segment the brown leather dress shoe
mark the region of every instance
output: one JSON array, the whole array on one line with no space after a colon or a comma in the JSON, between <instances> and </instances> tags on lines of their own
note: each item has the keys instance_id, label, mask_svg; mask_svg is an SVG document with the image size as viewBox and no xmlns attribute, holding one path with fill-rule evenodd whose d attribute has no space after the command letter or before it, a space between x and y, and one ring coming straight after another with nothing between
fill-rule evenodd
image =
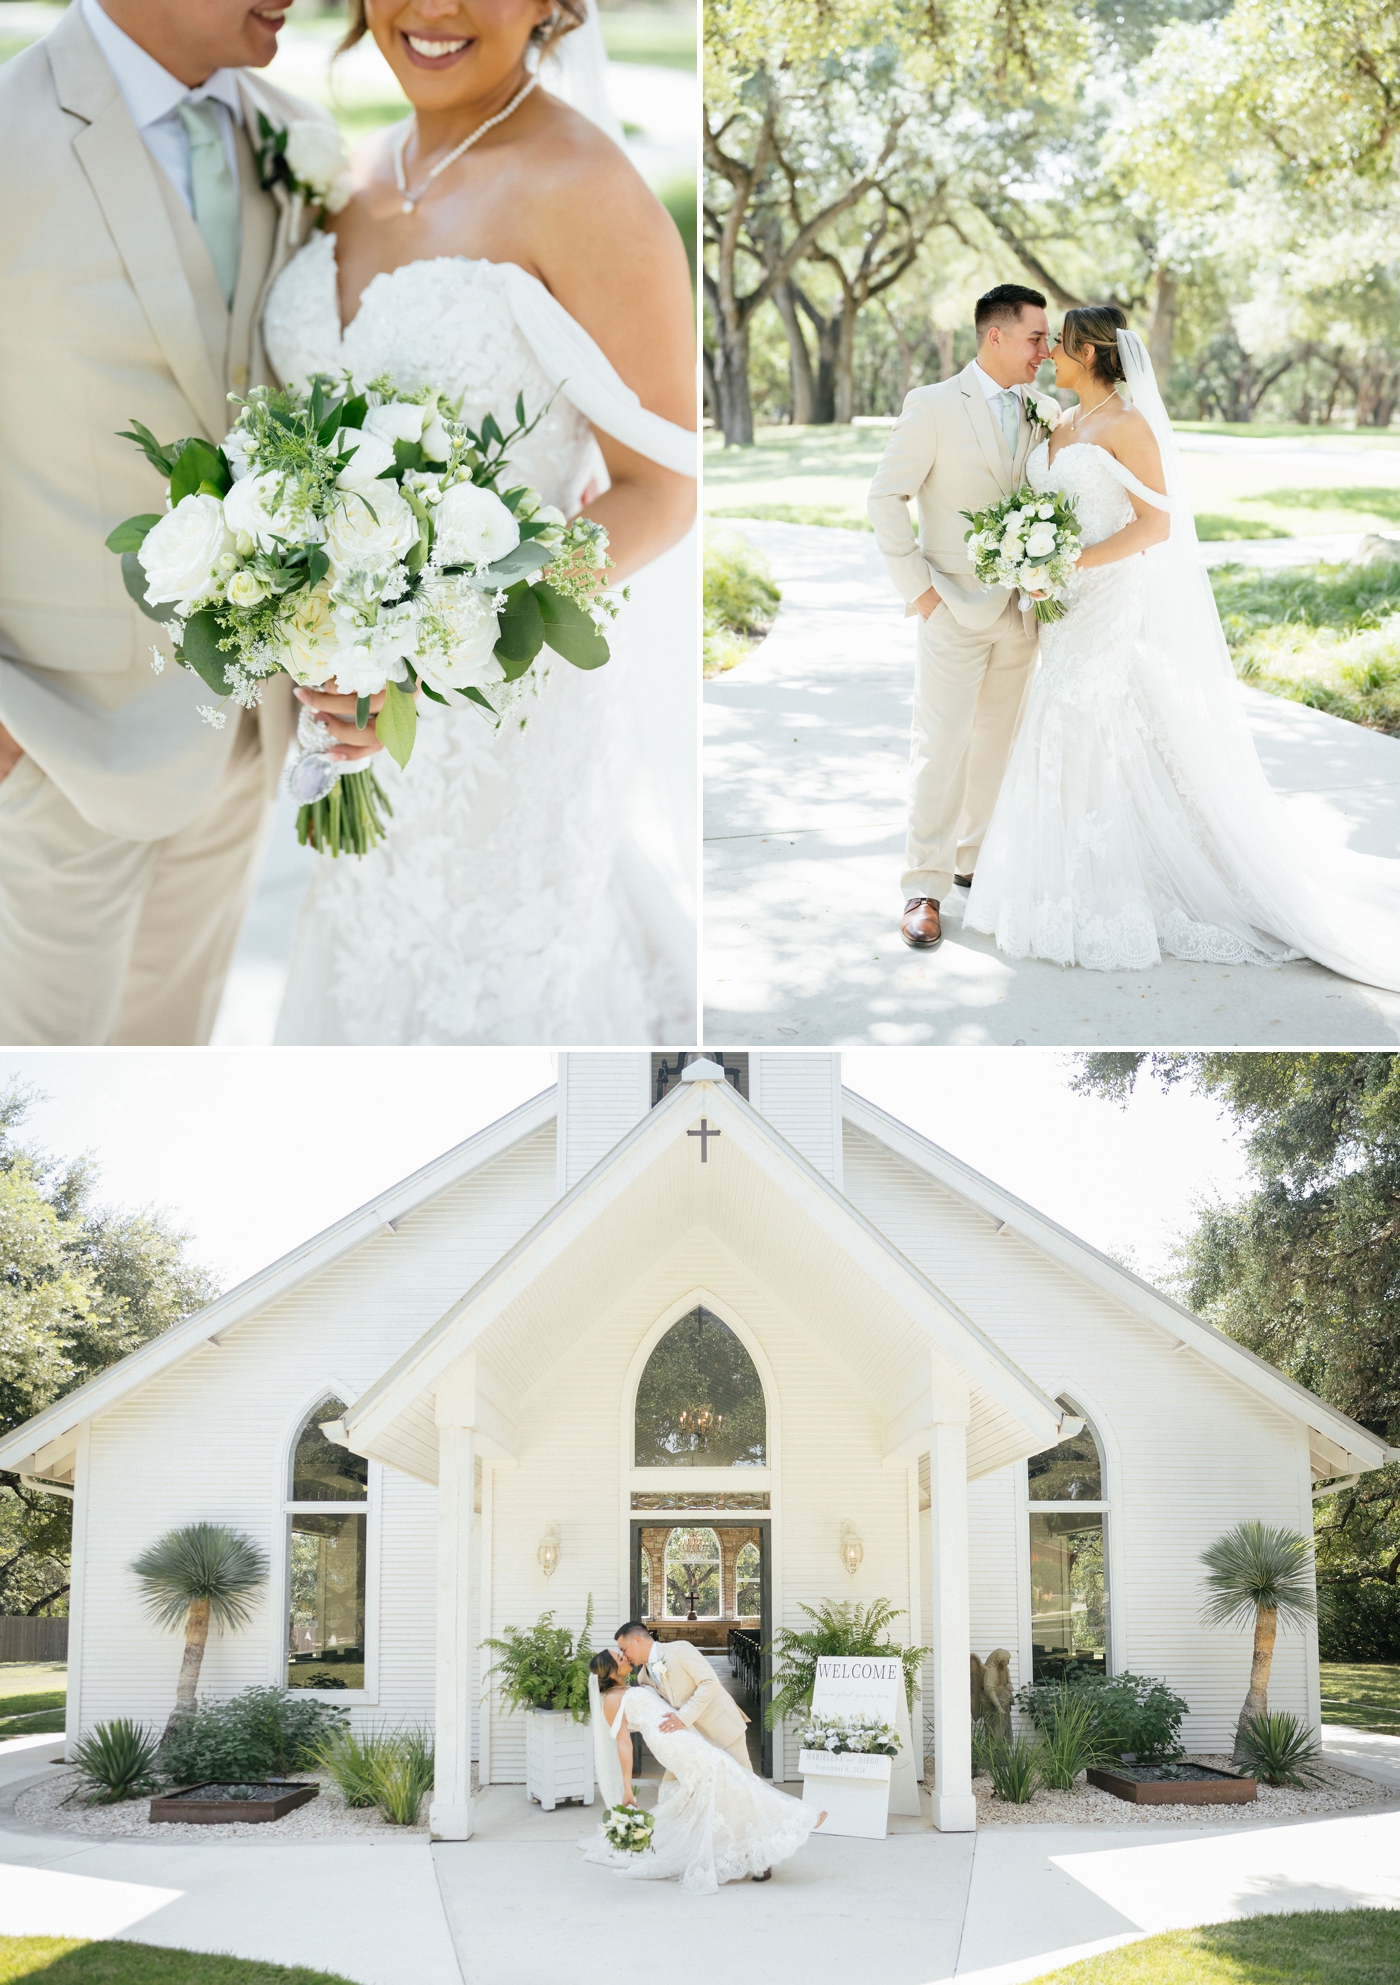
<instances>
[{"instance_id":1,"label":"brown leather dress shoe","mask_svg":"<svg viewBox=\"0 0 1400 1985\"><path fill-rule=\"evenodd\" d=\"M943 938L938 901L926 898L913 898L906 903L901 923L901 935L905 943L912 948L930 949L938 946Z\"/></svg>"}]
</instances>

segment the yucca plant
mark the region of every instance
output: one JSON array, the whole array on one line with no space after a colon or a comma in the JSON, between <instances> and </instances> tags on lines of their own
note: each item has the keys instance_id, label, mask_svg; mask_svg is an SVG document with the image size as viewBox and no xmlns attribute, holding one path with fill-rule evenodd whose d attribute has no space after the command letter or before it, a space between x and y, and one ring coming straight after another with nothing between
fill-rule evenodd
<instances>
[{"instance_id":1,"label":"yucca plant","mask_svg":"<svg viewBox=\"0 0 1400 1985\"><path fill-rule=\"evenodd\" d=\"M781 1674L774 1678L772 1698L766 1713L767 1727L774 1728L785 1718L803 1713L811 1706L818 1659L825 1656L877 1655L898 1657L903 1667L907 1703L912 1710L923 1660L931 1650L919 1647L905 1648L888 1637L889 1623L903 1614L888 1601L880 1598L862 1607L859 1603L826 1601L815 1607L799 1606L813 1623L811 1629L781 1629L767 1651L783 1664Z\"/></svg>"},{"instance_id":2,"label":"yucca plant","mask_svg":"<svg viewBox=\"0 0 1400 1985\"><path fill-rule=\"evenodd\" d=\"M1023 1731L1012 1737L990 1736L987 1745L987 1763L996 1796L1010 1803L1027 1803L1042 1780L1043 1749Z\"/></svg>"},{"instance_id":3,"label":"yucca plant","mask_svg":"<svg viewBox=\"0 0 1400 1985\"><path fill-rule=\"evenodd\" d=\"M154 1767L159 1740L150 1728L125 1718L95 1726L77 1745L72 1760L89 1792L88 1803L116 1803L141 1796L156 1789L159 1781Z\"/></svg>"},{"instance_id":4,"label":"yucca plant","mask_svg":"<svg viewBox=\"0 0 1400 1985\"><path fill-rule=\"evenodd\" d=\"M1106 1748L1097 1732L1094 1705L1085 1691L1062 1685L1048 1694L1040 1709L1040 1774L1048 1789L1073 1791L1079 1773L1104 1761Z\"/></svg>"},{"instance_id":5,"label":"yucca plant","mask_svg":"<svg viewBox=\"0 0 1400 1985\"><path fill-rule=\"evenodd\" d=\"M250 1614L249 1596L267 1579L268 1565L264 1553L252 1539L222 1524L199 1523L167 1532L140 1555L130 1567L144 1588L148 1613L161 1626L171 1629L184 1625L185 1644L174 1704L165 1734L194 1709L200 1670L211 1623L221 1631L244 1625Z\"/></svg>"},{"instance_id":6,"label":"yucca plant","mask_svg":"<svg viewBox=\"0 0 1400 1985\"><path fill-rule=\"evenodd\" d=\"M1201 1616L1207 1625L1254 1624L1254 1640L1248 1691L1239 1717L1233 1754L1235 1761L1243 1761L1242 1737L1246 1724L1268 1714L1267 1691L1279 1621L1302 1626L1316 1613L1311 1540L1296 1532L1250 1519L1220 1537L1202 1555L1211 1596Z\"/></svg>"},{"instance_id":7,"label":"yucca plant","mask_svg":"<svg viewBox=\"0 0 1400 1985\"><path fill-rule=\"evenodd\" d=\"M1241 1727L1235 1755L1254 1776L1273 1786L1300 1786L1321 1776L1318 1766L1321 1760L1319 1745L1309 1728L1289 1711L1260 1714Z\"/></svg>"}]
</instances>

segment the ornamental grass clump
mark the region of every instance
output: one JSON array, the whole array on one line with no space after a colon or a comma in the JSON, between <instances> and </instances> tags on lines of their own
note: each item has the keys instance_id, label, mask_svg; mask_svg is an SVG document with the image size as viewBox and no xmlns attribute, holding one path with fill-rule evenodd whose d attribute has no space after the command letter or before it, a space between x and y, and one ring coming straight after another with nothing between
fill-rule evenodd
<instances>
[{"instance_id":1,"label":"ornamental grass clump","mask_svg":"<svg viewBox=\"0 0 1400 1985\"><path fill-rule=\"evenodd\" d=\"M72 1759L87 1793L85 1804L113 1804L143 1796L159 1788L156 1760L160 1740L151 1729L126 1718L96 1725L77 1745Z\"/></svg>"},{"instance_id":2,"label":"ornamental grass clump","mask_svg":"<svg viewBox=\"0 0 1400 1985\"><path fill-rule=\"evenodd\" d=\"M425 1729L413 1727L392 1732L383 1742L373 1763L372 1776L374 1803L390 1825L411 1826L416 1823L423 1799L434 1784L434 1748L432 1734Z\"/></svg>"},{"instance_id":3,"label":"ornamental grass clump","mask_svg":"<svg viewBox=\"0 0 1400 1985\"><path fill-rule=\"evenodd\" d=\"M1011 1737L990 1736L987 1745L987 1764L996 1797L1020 1805L1030 1800L1042 1779L1042 1747L1023 1731Z\"/></svg>"},{"instance_id":4,"label":"ornamental grass clump","mask_svg":"<svg viewBox=\"0 0 1400 1985\"><path fill-rule=\"evenodd\" d=\"M918 1679L928 1648L904 1647L888 1637L889 1622L903 1615L888 1600L877 1599L864 1606L851 1602L823 1602L815 1608L802 1604L799 1609L814 1623L810 1629L781 1629L767 1651L783 1664L781 1672L775 1679L773 1696L765 1716L768 1728L773 1729L785 1718L805 1713L811 1706L819 1658L870 1655L899 1658L903 1669L907 1704L911 1710L918 1690Z\"/></svg>"},{"instance_id":5,"label":"ornamental grass clump","mask_svg":"<svg viewBox=\"0 0 1400 1985\"><path fill-rule=\"evenodd\" d=\"M542 1614L531 1630L506 1627L502 1637L486 1640L483 1644L501 1657L486 1673L500 1678L501 1697L507 1708L567 1711L579 1723L589 1719L588 1676L592 1653L590 1637L594 1606L590 1593L584 1625L576 1639L568 1629L555 1627L553 1610Z\"/></svg>"},{"instance_id":6,"label":"ornamental grass clump","mask_svg":"<svg viewBox=\"0 0 1400 1985\"><path fill-rule=\"evenodd\" d=\"M357 1731L342 1726L326 1736L314 1755L313 1768L324 1771L344 1796L347 1808L370 1809L376 1802L376 1774L382 1753L388 1740L384 1733L376 1731Z\"/></svg>"},{"instance_id":7,"label":"ornamental grass clump","mask_svg":"<svg viewBox=\"0 0 1400 1985\"><path fill-rule=\"evenodd\" d=\"M1271 1712L1256 1717L1240 1727L1235 1756L1255 1777L1272 1786L1301 1786L1320 1777L1320 1748L1310 1729L1290 1712Z\"/></svg>"},{"instance_id":8,"label":"ornamental grass clump","mask_svg":"<svg viewBox=\"0 0 1400 1985\"><path fill-rule=\"evenodd\" d=\"M1040 1759L1041 1776L1048 1789L1072 1792L1080 1774L1111 1756L1097 1730L1093 1707L1085 1691L1061 1683L1047 1694L1039 1705Z\"/></svg>"}]
</instances>

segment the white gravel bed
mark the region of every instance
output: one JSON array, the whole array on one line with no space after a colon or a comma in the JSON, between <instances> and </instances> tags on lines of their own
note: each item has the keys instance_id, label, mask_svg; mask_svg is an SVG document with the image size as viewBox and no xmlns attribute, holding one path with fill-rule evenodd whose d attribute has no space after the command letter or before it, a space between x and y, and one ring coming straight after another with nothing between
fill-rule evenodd
<instances>
[{"instance_id":1,"label":"white gravel bed","mask_svg":"<svg viewBox=\"0 0 1400 1985\"><path fill-rule=\"evenodd\" d=\"M1039 1788L1028 1802L1018 1805L995 1797L989 1776L973 1779L978 1827L1030 1824L1156 1825L1184 1824L1216 1826L1265 1823L1304 1816L1336 1813L1400 1796L1372 1780L1329 1764L1318 1765L1319 1778L1305 1788L1272 1787L1260 1782L1255 1801L1236 1804L1143 1804L1123 1800L1080 1779L1072 1793ZM1195 1754L1188 1761L1228 1771L1238 1771L1227 1754Z\"/></svg>"},{"instance_id":2,"label":"white gravel bed","mask_svg":"<svg viewBox=\"0 0 1400 1985\"><path fill-rule=\"evenodd\" d=\"M15 1805L16 1818L24 1825L83 1835L88 1838L186 1842L281 1838L305 1841L324 1839L421 1838L428 1834L428 1798L424 1799L417 1824L411 1828L389 1825L376 1809L347 1808L342 1792L322 1773L309 1772L293 1774L300 1779L315 1780L322 1788L318 1796L275 1821L203 1825L174 1822L150 1822L148 1798L111 1805L85 1805L80 1798L63 1803L80 1783L78 1773L67 1770L21 1793Z\"/></svg>"}]
</instances>

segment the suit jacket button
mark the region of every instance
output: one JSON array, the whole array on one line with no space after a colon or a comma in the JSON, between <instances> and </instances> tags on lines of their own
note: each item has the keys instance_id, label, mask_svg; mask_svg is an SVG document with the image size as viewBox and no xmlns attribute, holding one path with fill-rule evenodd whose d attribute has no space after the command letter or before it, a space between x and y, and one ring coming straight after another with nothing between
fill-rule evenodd
<instances>
[{"instance_id":1,"label":"suit jacket button","mask_svg":"<svg viewBox=\"0 0 1400 1985\"><path fill-rule=\"evenodd\" d=\"M247 385L248 370L246 365L240 363L233 366L231 372L231 380L234 387L240 391Z\"/></svg>"}]
</instances>

